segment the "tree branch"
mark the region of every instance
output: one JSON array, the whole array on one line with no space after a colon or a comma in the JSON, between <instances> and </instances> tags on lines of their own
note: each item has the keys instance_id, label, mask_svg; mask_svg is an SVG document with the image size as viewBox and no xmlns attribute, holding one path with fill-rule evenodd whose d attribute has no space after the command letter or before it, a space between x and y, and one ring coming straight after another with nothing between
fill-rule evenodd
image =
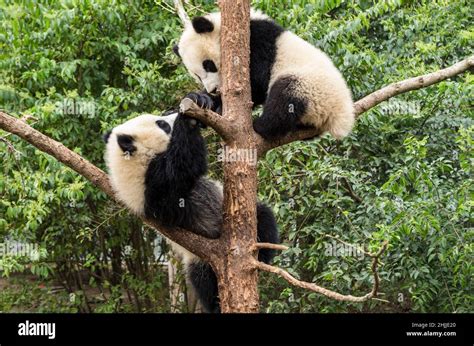
<instances>
[{"instance_id":1,"label":"tree branch","mask_svg":"<svg viewBox=\"0 0 474 346\"><path fill-rule=\"evenodd\" d=\"M189 98L184 98L181 102L179 108L180 112L185 113L188 115L201 121L207 125L212 127L225 141L229 139L234 131L234 127L230 121L226 118L216 113L209 109L201 108Z\"/></svg>"},{"instance_id":2,"label":"tree branch","mask_svg":"<svg viewBox=\"0 0 474 346\"><path fill-rule=\"evenodd\" d=\"M184 7L181 1L179 0L174 0L174 6L176 10L178 15L184 26L188 25L191 22L189 17L184 9Z\"/></svg>"},{"instance_id":3,"label":"tree branch","mask_svg":"<svg viewBox=\"0 0 474 346\"><path fill-rule=\"evenodd\" d=\"M263 263L256 260L253 262L255 268L279 275L291 284L295 286L316 292L338 301L357 302L363 302L376 297L378 292L380 280L378 274L377 266L380 257L387 248L388 242L384 242L381 249L375 254L369 254L373 259L371 268L374 279L374 283L371 292L359 297L350 295L343 295L337 292L324 288L313 283L310 283L298 280L286 271L280 268Z\"/></svg>"},{"instance_id":4,"label":"tree branch","mask_svg":"<svg viewBox=\"0 0 474 346\"><path fill-rule=\"evenodd\" d=\"M358 203L362 203L363 202L362 198L357 195L354 191L352 187L347 178L343 177L342 180L344 183L347 189L347 191L352 198Z\"/></svg>"},{"instance_id":5,"label":"tree branch","mask_svg":"<svg viewBox=\"0 0 474 346\"><path fill-rule=\"evenodd\" d=\"M253 250L266 249L271 249L284 251L289 249L289 247L285 245L281 244L267 243L255 243L253 246Z\"/></svg>"},{"instance_id":6,"label":"tree branch","mask_svg":"<svg viewBox=\"0 0 474 346\"><path fill-rule=\"evenodd\" d=\"M380 103L400 94L410 91L421 89L462 73L474 67L474 55L461 61L450 67L421 76L415 77L391 84L368 95L354 103L356 117L357 117ZM320 135L317 129L305 130L294 132L274 141L266 141L256 133L255 136L257 143L257 149L259 157L263 156L268 150L296 141L311 138Z\"/></svg>"},{"instance_id":7,"label":"tree branch","mask_svg":"<svg viewBox=\"0 0 474 346\"><path fill-rule=\"evenodd\" d=\"M256 142L257 148L257 153L259 158L263 156L266 152L274 148L288 144L295 141L309 139L321 135L320 131L316 129L306 129L293 132L289 133L283 137L270 141L266 140L257 133L254 134Z\"/></svg>"},{"instance_id":8,"label":"tree branch","mask_svg":"<svg viewBox=\"0 0 474 346\"><path fill-rule=\"evenodd\" d=\"M61 143L54 140L36 130L21 120L0 111L0 128L20 137L44 152L49 154L87 179L113 199L120 203L115 197L115 195L106 173L92 164L87 160L69 149ZM182 229L166 229L152 220L139 216L145 223L158 230L167 237L172 240L181 245L196 255L205 259L209 259L211 254L215 254L218 247L218 240L211 240Z\"/></svg>"},{"instance_id":9,"label":"tree branch","mask_svg":"<svg viewBox=\"0 0 474 346\"><path fill-rule=\"evenodd\" d=\"M371 108L390 98L406 92L421 89L455 76L468 70L474 68L474 55L461 61L450 67L427 74L421 76L415 77L391 84L368 95L355 103L356 116L360 115Z\"/></svg>"},{"instance_id":10,"label":"tree branch","mask_svg":"<svg viewBox=\"0 0 474 346\"><path fill-rule=\"evenodd\" d=\"M42 151L51 155L86 178L102 190L108 195L113 197L114 195L112 188L105 173L101 170L79 155L70 150L61 143L56 141L36 130L21 120L13 117L5 113L0 111L0 128L18 136L30 143Z\"/></svg>"}]
</instances>

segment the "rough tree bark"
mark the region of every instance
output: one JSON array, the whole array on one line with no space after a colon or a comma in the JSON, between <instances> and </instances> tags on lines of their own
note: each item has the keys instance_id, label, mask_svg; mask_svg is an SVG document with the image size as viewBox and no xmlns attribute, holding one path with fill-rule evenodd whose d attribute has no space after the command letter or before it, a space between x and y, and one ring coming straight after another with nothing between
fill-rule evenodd
<instances>
[{"instance_id":1,"label":"rough tree bark","mask_svg":"<svg viewBox=\"0 0 474 346\"><path fill-rule=\"evenodd\" d=\"M248 160L237 160L233 161L224 159L223 165L224 175L224 215L222 242L226 250L214 265L218 278L221 307L222 312L259 312L259 303L257 287L258 274L252 263L256 252L251 250L256 238L256 207L257 177L256 164ZM223 110L223 115L233 126L233 131L229 133L226 142L226 152L231 154L243 150L247 152L256 152L256 147L251 117L252 105L251 98L249 66L250 28L249 29L250 5L248 0L229 1L223 0L219 2L221 11L221 67Z\"/></svg>"}]
</instances>

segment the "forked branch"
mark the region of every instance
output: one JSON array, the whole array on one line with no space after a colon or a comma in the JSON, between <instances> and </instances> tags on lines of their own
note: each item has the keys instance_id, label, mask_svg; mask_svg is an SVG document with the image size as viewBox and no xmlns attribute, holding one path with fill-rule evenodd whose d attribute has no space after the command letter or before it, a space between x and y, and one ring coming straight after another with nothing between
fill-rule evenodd
<instances>
[{"instance_id":1,"label":"forked branch","mask_svg":"<svg viewBox=\"0 0 474 346\"><path fill-rule=\"evenodd\" d=\"M269 265L255 260L253 264L258 269L279 275L292 285L316 292L335 300L339 301L354 302L364 302L376 297L379 289L380 280L378 274L378 263L379 259L386 249L388 244L387 240L376 254L369 254L372 259L372 264L371 269L373 276L374 283L373 283L372 291L363 296L344 295L334 291L327 289L315 284L299 280L284 270L275 266Z\"/></svg>"}]
</instances>

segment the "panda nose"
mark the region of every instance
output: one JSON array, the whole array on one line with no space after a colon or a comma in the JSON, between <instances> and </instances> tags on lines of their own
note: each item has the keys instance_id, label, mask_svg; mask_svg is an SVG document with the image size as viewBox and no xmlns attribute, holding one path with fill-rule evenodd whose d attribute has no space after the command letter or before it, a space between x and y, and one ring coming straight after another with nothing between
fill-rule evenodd
<instances>
[{"instance_id":1,"label":"panda nose","mask_svg":"<svg viewBox=\"0 0 474 346\"><path fill-rule=\"evenodd\" d=\"M161 129L167 134L169 134L171 131L171 126L165 121L161 120L157 120L156 123L160 129Z\"/></svg>"}]
</instances>

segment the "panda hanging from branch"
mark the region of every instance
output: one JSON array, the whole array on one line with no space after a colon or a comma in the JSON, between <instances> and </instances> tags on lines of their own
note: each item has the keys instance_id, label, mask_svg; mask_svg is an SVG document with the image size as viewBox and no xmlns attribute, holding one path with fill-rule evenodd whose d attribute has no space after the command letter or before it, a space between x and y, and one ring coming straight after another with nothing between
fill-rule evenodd
<instances>
[{"instance_id":1,"label":"panda hanging from branch","mask_svg":"<svg viewBox=\"0 0 474 346\"><path fill-rule=\"evenodd\" d=\"M263 105L263 112L253 123L254 130L265 139L273 140L300 129L315 128L319 134L328 132L337 139L343 138L349 134L355 122L355 115L351 92L341 74L326 54L289 31L284 29L263 13L252 9L250 16L250 77L253 106ZM172 50L180 57L190 74L205 87L207 93L190 93L187 97L215 111L220 112L221 106L219 91L221 84L220 68L221 60L220 42L221 16L219 12L193 18L191 23L187 22L178 44Z\"/></svg>"},{"instance_id":2,"label":"panda hanging from branch","mask_svg":"<svg viewBox=\"0 0 474 346\"><path fill-rule=\"evenodd\" d=\"M201 123L185 115L173 111L161 116L143 114L120 125L104 136L106 143L105 157L112 186L119 200L135 213L154 220L168 228L179 227L211 239L217 238L222 234L223 212L223 193L221 184L207 177L207 150L205 141L200 132ZM195 292L205 312L220 312L217 279L210 265L172 241L172 248L182 259L188 281ZM261 242L279 243L277 224L271 209L262 203L257 202L257 240ZM274 249L260 249L258 255L259 260L269 264L274 256Z\"/></svg>"}]
</instances>

